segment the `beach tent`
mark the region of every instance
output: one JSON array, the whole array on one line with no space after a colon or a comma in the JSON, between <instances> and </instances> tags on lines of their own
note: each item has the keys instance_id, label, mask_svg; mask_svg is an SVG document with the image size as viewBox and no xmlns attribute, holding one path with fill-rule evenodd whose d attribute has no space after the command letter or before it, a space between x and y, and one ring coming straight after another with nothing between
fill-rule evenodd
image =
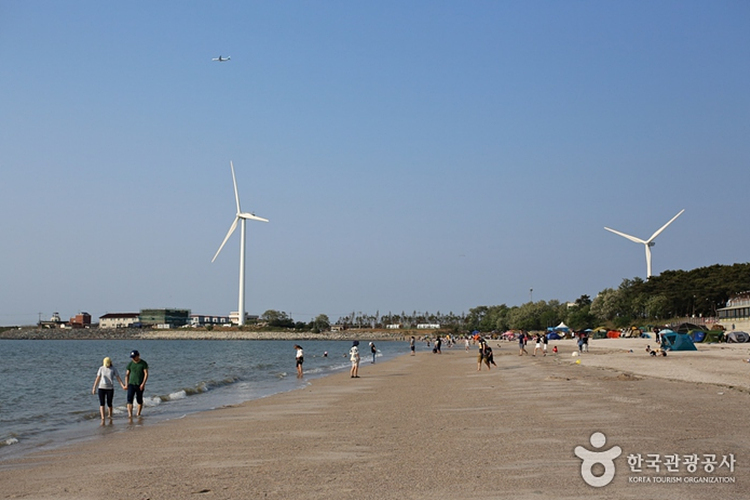
<instances>
[{"instance_id":1,"label":"beach tent","mask_svg":"<svg viewBox=\"0 0 750 500\"><path fill-rule=\"evenodd\" d=\"M720 330L710 330L705 332L705 336L703 342L704 343L719 343L723 341L724 337L724 332Z\"/></svg>"},{"instance_id":2,"label":"beach tent","mask_svg":"<svg viewBox=\"0 0 750 500\"><path fill-rule=\"evenodd\" d=\"M607 338L619 338L620 336L620 332L615 330L611 330L606 333Z\"/></svg>"},{"instance_id":3,"label":"beach tent","mask_svg":"<svg viewBox=\"0 0 750 500\"><path fill-rule=\"evenodd\" d=\"M567 332L570 330L568 326L563 322L561 322L561 323L553 329L557 330Z\"/></svg>"},{"instance_id":4,"label":"beach tent","mask_svg":"<svg viewBox=\"0 0 750 500\"><path fill-rule=\"evenodd\" d=\"M632 326L630 329L623 333L622 337L631 338L641 338L643 334L642 330L638 327Z\"/></svg>"},{"instance_id":5,"label":"beach tent","mask_svg":"<svg viewBox=\"0 0 750 500\"><path fill-rule=\"evenodd\" d=\"M669 330L663 330L659 333L662 339L662 347L666 350L678 351L687 350L695 351L697 349L690 336L685 333L680 333Z\"/></svg>"},{"instance_id":6,"label":"beach tent","mask_svg":"<svg viewBox=\"0 0 750 500\"><path fill-rule=\"evenodd\" d=\"M740 331L733 331L726 334L726 338L728 343L745 343L750 341L750 336L748 333Z\"/></svg>"},{"instance_id":7,"label":"beach tent","mask_svg":"<svg viewBox=\"0 0 750 500\"><path fill-rule=\"evenodd\" d=\"M554 332L551 332L546 335L548 340L559 340L561 339L560 335Z\"/></svg>"},{"instance_id":8,"label":"beach tent","mask_svg":"<svg viewBox=\"0 0 750 500\"><path fill-rule=\"evenodd\" d=\"M690 330L701 330L705 327L685 322L680 324L675 328L673 330L679 333L689 333Z\"/></svg>"},{"instance_id":9,"label":"beach tent","mask_svg":"<svg viewBox=\"0 0 750 500\"><path fill-rule=\"evenodd\" d=\"M589 336L594 339L598 339L607 338L607 335L608 329L607 329L603 327L597 327L591 332Z\"/></svg>"},{"instance_id":10,"label":"beach tent","mask_svg":"<svg viewBox=\"0 0 750 500\"><path fill-rule=\"evenodd\" d=\"M705 340L706 336L706 332L705 332L701 330L690 330L688 333L693 341L693 342L698 343L702 342Z\"/></svg>"}]
</instances>

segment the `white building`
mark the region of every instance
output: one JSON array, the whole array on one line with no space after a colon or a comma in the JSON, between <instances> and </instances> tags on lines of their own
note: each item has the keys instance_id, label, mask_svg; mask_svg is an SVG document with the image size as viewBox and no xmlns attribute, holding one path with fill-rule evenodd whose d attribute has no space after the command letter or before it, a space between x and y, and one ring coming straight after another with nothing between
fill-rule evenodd
<instances>
[{"instance_id":1,"label":"white building","mask_svg":"<svg viewBox=\"0 0 750 500\"><path fill-rule=\"evenodd\" d=\"M224 316L202 315L190 315L190 325L193 327L218 326L231 325L230 317Z\"/></svg>"},{"instance_id":2,"label":"white building","mask_svg":"<svg viewBox=\"0 0 750 500\"><path fill-rule=\"evenodd\" d=\"M99 317L99 328L128 328L139 322L139 313L108 313Z\"/></svg>"},{"instance_id":3,"label":"white building","mask_svg":"<svg viewBox=\"0 0 750 500\"><path fill-rule=\"evenodd\" d=\"M231 311L229 317L231 323L236 325L239 324L239 312L235 311ZM248 321L256 321L260 318L256 315L257 316L250 315L247 313L245 313L245 323L247 324Z\"/></svg>"},{"instance_id":4,"label":"white building","mask_svg":"<svg viewBox=\"0 0 750 500\"><path fill-rule=\"evenodd\" d=\"M724 308L717 309L718 318L721 325L725 327L727 331L736 330L742 330L746 331L750 330L750 292L742 292L730 298Z\"/></svg>"}]
</instances>

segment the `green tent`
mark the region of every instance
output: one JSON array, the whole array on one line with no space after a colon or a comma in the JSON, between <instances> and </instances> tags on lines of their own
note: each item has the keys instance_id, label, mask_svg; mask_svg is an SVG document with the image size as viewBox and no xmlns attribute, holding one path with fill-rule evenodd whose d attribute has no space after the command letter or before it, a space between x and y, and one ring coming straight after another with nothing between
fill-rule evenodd
<instances>
[{"instance_id":1,"label":"green tent","mask_svg":"<svg viewBox=\"0 0 750 500\"><path fill-rule=\"evenodd\" d=\"M719 343L724 341L724 332L720 330L711 330L704 332L706 333L703 343Z\"/></svg>"},{"instance_id":2,"label":"green tent","mask_svg":"<svg viewBox=\"0 0 750 500\"><path fill-rule=\"evenodd\" d=\"M666 350L679 351L696 351L697 349L690 336L686 333L680 333L669 330L662 330L660 334L662 341L662 348Z\"/></svg>"}]
</instances>

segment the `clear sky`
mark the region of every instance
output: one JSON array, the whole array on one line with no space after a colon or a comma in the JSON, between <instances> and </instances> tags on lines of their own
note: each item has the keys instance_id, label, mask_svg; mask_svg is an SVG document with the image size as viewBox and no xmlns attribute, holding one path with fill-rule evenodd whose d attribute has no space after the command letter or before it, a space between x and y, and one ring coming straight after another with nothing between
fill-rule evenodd
<instances>
[{"instance_id":1,"label":"clear sky","mask_svg":"<svg viewBox=\"0 0 750 500\"><path fill-rule=\"evenodd\" d=\"M750 4L746 1L499 1L132 2L0 0L0 325L31 324L58 311L65 319L77 313L138 312L141 308L188 307L193 313L226 315L237 308L239 230L214 263L210 262L235 216L229 161L234 161L243 209L272 221L248 223L247 311L255 315L274 308L305 322L323 312L333 320L351 312L465 312L478 305L519 305L532 299L569 301L647 274L643 247L603 230L605 225L645 239L683 208L687 211L658 238L653 253L654 272L749 261L748 187L750 183ZM211 62L218 55L231 56L229 63Z\"/></svg>"}]
</instances>

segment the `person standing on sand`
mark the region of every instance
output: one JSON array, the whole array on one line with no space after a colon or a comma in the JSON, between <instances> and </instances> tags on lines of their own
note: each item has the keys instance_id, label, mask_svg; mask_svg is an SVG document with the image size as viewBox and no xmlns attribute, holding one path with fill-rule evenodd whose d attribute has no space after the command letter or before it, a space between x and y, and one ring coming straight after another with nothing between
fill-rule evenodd
<instances>
[{"instance_id":1,"label":"person standing on sand","mask_svg":"<svg viewBox=\"0 0 750 500\"><path fill-rule=\"evenodd\" d=\"M525 334L522 330L521 332L518 339L519 343L519 356L523 356L521 355L526 354L528 355L528 353L525 348L526 343L526 339Z\"/></svg>"},{"instance_id":2,"label":"person standing on sand","mask_svg":"<svg viewBox=\"0 0 750 500\"><path fill-rule=\"evenodd\" d=\"M350 360L352 364L351 368L350 373L351 378L359 378L358 374L358 370L360 359L359 351L358 349L359 341L355 340L349 352Z\"/></svg>"},{"instance_id":3,"label":"person standing on sand","mask_svg":"<svg viewBox=\"0 0 750 500\"><path fill-rule=\"evenodd\" d=\"M297 374L297 378L303 378L303 367L302 367L304 359L304 353L302 347L298 345L293 346L296 350L296 355L295 357Z\"/></svg>"},{"instance_id":4,"label":"person standing on sand","mask_svg":"<svg viewBox=\"0 0 750 500\"><path fill-rule=\"evenodd\" d=\"M488 350L489 348L486 342L483 338L479 338L479 348L477 360L478 366L477 371L481 371L481 366L483 361L487 365L488 371L491 367L488 356Z\"/></svg>"},{"instance_id":5,"label":"person standing on sand","mask_svg":"<svg viewBox=\"0 0 750 500\"><path fill-rule=\"evenodd\" d=\"M377 350L373 342L370 342L369 345L371 351L372 359L371 363L374 364L375 362L377 351Z\"/></svg>"},{"instance_id":6,"label":"person standing on sand","mask_svg":"<svg viewBox=\"0 0 750 500\"><path fill-rule=\"evenodd\" d=\"M415 356L415 337L413 336L411 336L410 343L410 349L412 357L414 354Z\"/></svg>"},{"instance_id":7,"label":"person standing on sand","mask_svg":"<svg viewBox=\"0 0 750 500\"><path fill-rule=\"evenodd\" d=\"M533 353L533 355L535 358L537 351L542 349L542 343L541 336L542 335L538 334L535 337L535 347Z\"/></svg>"},{"instance_id":8,"label":"person standing on sand","mask_svg":"<svg viewBox=\"0 0 750 500\"><path fill-rule=\"evenodd\" d=\"M96 394L97 390L100 403L100 412L101 420L105 421L105 399L108 409L108 416L112 420L113 412L114 380L116 379L124 390L127 388L123 382L116 368L112 366L111 358L105 357L103 360L103 364L98 370L94 384L92 388L92 394Z\"/></svg>"},{"instance_id":9,"label":"person standing on sand","mask_svg":"<svg viewBox=\"0 0 750 500\"><path fill-rule=\"evenodd\" d=\"M140 358L139 351L133 350L130 355L131 360L126 367L126 379L128 382L127 389L127 409L129 418L133 417L133 403L134 397L138 405L137 416L141 416L143 405L143 394L148 376L148 365L146 361Z\"/></svg>"}]
</instances>

